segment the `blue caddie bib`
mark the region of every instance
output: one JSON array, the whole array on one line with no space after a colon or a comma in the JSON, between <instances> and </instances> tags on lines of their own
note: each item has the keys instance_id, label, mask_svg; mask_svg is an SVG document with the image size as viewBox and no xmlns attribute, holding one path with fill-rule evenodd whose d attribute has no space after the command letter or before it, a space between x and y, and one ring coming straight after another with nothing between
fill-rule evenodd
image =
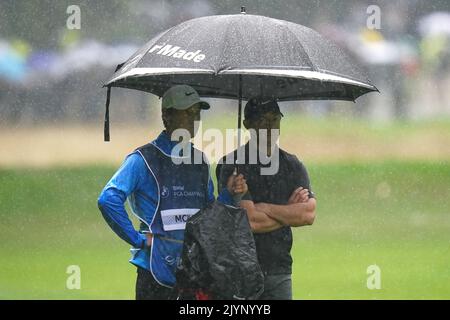
<instances>
[{"instance_id":1,"label":"blue caddie bib","mask_svg":"<svg viewBox=\"0 0 450 320\"><path fill-rule=\"evenodd\" d=\"M172 287L175 283L175 276L176 268L180 258L183 244L185 224L189 218L207 205L208 194L209 166L203 159L203 153L191 146L191 153L185 157L174 157L165 153L155 145L150 143L135 150L143 157L148 168L148 174L152 175L157 182L159 198L157 208L150 225L150 231L154 236L149 256L150 262L150 270L156 281L163 285ZM202 159L201 164L195 164L194 160Z\"/></svg>"}]
</instances>

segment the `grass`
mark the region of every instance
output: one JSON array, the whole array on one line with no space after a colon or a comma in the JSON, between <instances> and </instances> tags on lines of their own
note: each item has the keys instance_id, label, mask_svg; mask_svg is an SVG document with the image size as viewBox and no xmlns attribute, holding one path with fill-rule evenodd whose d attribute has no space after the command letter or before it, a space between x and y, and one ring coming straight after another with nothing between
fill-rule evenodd
<instances>
[{"instance_id":1,"label":"grass","mask_svg":"<svg viewBox=\"0 0 450 320\"><path fill-rule=\"evenodd\" d=\"M318 215L314 226L294 229L294 246L292 252L294 260L293 282L295 299L450 299L450 204L450 162L424 162L376 161L368 163L349 163L307 164L318 201ZM112 167L89 166L68 168L0 170L0 299L134 299L135 268L127 262L129 246L111 232L97 209L96 200L101 189L116 169ZM366 285L367 267L374 264L381 268L381 290L369 290ZM69 275L65 272L70 264L81 267L81 290L68 290L65 285Z\"/></svg>"},{"instance_id":2,"label":"grass","mask_svg":"<svg viewBox=\"0 0 450 320\"><path fill-rule=\"evenodd\" d=\"M288 137L297 136L309 136L307 137L321 136L329 138L337 136L341 137L356 135L373 140L384 139L393 137L397 138L408 135L415 135L419 136L430 132L445 138L450 137L450 117L446 116L439 118L412 120L376 121L363 118L358 118L348 115L345 107L339 110L340 112L327 116L314 117L310 114L302 113L293 109L286 109L282 106L284 116L281 123L281 129L284 135ZM217 113L203 113L202 117L204 129L209 128L216 128L222 131L227 128L237 128L237 110L230 108L225 114Z\"/></svg>"},{"instance_id":3,"label":"grass","mask_svg":"<svg viewBox=\"0 0 450 320\"><path fill-rule=\"evenodd\" d=\"M311 168L311 176L316 178L315 187L318 197L318 217L313 227L297 229L295 233L295 244L293 249L295 262L294 282L295 296L299 298L360 299L437 299L450 297L450 272L448 265L450 254L450 242L448 235L450 228L450 205L448 200L450 193L450 173L448 164L400 163L393 163L332 165ZM367 277L366 268L374 263L381 268L381 290L368 290L366 285Z\"/></svg>"},{"instance_id":4,"label":"grass","mask_svg":"<svg viewBox=\"0 0 450 320\"><path fill-rule=\"evenodd\" d=\"M315 164L320 163L358 161L376 161L380 159L389 159L423 161L437 161L450 158L450 117L417 121L412 120L404 121L380 122L348 117L341 114L319 118L292 110L286 110L282 108L285 116L281 123L280 146L290 152L295 153L301 158ZM0 127L0 142L2 149L0 156L0 168L35 167L71 166L99 164L116 166L123 161L124 156L139 146L145 144L154 139L162 129L160 117L154 116L151 122L125 123L118 121L112 124L111 139L109 143L103 143L103 128L98 125L53 125L43 124L35 126ZM234 147L232 143L227 145L220 137L226 138L225 129L236 129L236 108L230 109L219 112L204 113L202 129L197 136L196 142L200 142L203 132L203 141L196 146L205 151L210 159L219 158ZM213 133L206 129L216 129Z\"/></svg>"}]
</instances>

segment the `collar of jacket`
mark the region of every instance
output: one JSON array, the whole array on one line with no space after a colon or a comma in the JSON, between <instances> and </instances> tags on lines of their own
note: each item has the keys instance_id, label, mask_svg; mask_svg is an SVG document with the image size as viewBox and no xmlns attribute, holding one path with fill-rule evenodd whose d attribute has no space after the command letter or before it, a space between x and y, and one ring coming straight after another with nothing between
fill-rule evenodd
<instances>
[{"instance_id":1,"label":"collar of jacket","mask_svg":"<svg viewBox=\"0 0 450 320\"><path fill-rule=\"evenodd\" d=\"M165 130L163 130L159 135L152 143L154 145L164 153L169 156L171 156L173 148L180 142L176 141L172 141L171 138ZM192 146L192 142L189 142L189 145Z\"/></svg>"}]
</instances>

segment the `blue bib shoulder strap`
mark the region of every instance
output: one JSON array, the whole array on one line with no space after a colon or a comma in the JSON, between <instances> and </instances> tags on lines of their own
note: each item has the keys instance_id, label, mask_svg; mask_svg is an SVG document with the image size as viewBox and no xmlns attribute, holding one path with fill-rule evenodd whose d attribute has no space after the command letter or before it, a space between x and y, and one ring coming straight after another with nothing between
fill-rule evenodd
<instances>
[{"instance_id":1,"label":"blue bib shoulder strap","mask_svg":"<svg viewBox=\"0 0 450 320\"><path fill-rule=\"evenodd\" d=\"M155 176L158 181L166 180L169 177L175 178L177 177L170 173L179 172L194 171L197 176L201 173L201 180L207 191L209 179L209 164L205 159L203 153L199 150L191 146L190 158L186 157L186 162L178 161L171 161L174 160L171 155L164 152L152 143L147 144L135 149L135 152L138 152L143 157L146 164ZM176 157L178 160L183 158L180 157ZM201 163L197 163L200 159Z\"/></svg>"}]
</instances>

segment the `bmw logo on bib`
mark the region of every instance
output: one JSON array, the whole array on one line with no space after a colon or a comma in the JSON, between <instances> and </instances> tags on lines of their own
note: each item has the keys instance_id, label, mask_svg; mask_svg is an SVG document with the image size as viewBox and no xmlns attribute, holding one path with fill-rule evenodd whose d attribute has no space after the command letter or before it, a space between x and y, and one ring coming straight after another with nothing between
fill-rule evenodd
<instances>
[{"instance_id":1,"label":"bmw logo on bib","mask_svg":"<svg viewBox=\"0 0 450 320\"><path fill-rule=\"evenodd\" d=\"M169 189L165 186L162 187L161 195L164 199L165 198L169 196Z\"/></svg>"}]
</instances>

